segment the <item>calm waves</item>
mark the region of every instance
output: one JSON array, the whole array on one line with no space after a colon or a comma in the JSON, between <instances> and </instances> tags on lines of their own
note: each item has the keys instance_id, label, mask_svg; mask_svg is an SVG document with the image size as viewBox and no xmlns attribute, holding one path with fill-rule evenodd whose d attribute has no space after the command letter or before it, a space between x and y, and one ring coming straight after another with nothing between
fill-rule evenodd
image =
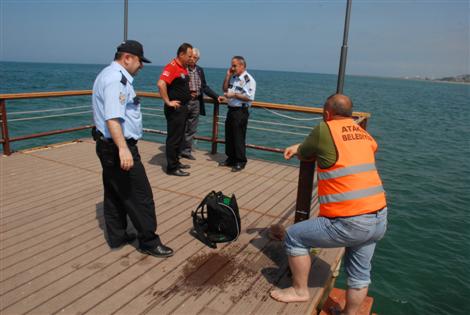
<instances>
[{"instance_id":1,"label":"calm waves","mask_svg":"<svg viewBox=\"0 0 470 315\"><path fill-rule=\"evenodd\" d=\"M345 94L352 97L356 111L370 112L372 116L368 124L368 129L379 143L378 164L387 194L389 206L389 223L387 235L378 245L373 262L373 274L370 294L375 298L374 311L383 314L469 314L470 285L466 278L470 267L470 173L468 165L470 161L470 85L349 76L345 82ZM91 89L95 77L103 66L92 65L14 63L0 62L1 74L0 93ZM90 97L75 97L7 102L10 136L16 136L55 129L68 128L92 123L91 113L26 121L21 119L34 116L53 116L65 113L89 111ZM336 89L336 76L329 75L266 71L251 71L257 82L257 100L320 107L323 100ZM282 148L289 144L301 141L310 130L293 126L312 127L320 120L293 120L258 109L251 112L250 121L248 135L248 142ZM165 122L159 100L143 99L144 127L165 130ZM155 82L162 68L149 66L143 69L135 81L136 90L156 91ZM89 131L13 143L13 150L89 136ZM206 69L206 76L211 87L220 92L225 69ZM201 119L200 134L209 135L212 106L208 105L208 116ZM249 156L282 161L281 155L249 150ZM77 107L69 111L15 114L19 112L63 108ZM162 142L164 137L146 134L144 139ZM336 285L345 288L345 279L343 271ZM311 116L295 114L286 114L297 118L305 119ZM291 125L271 125L258 121L267 121ZM199 142L198 148L207 149L208 144ZM275 130L267 133L259 128Z\"/></svg>"}]
</instances>

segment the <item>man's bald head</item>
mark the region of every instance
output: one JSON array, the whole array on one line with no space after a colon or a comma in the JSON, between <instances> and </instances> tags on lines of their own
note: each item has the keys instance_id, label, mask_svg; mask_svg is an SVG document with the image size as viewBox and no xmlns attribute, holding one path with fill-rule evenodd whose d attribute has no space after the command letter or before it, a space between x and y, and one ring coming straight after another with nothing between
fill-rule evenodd
<instances>
[{"instance_id":1,"label":"man's bald head","mask_svg":"<svg viewBox=\"0 0 470 315\"><path fill-rule=\"evenodd\" d=\"M337 116L348 117L352 117L352 111L353 106L352 102L349 97L341 94L334 94L329 96L326 101L324 105L324 112L328 112L331 117Z\"/></svg>"}]
</instances>

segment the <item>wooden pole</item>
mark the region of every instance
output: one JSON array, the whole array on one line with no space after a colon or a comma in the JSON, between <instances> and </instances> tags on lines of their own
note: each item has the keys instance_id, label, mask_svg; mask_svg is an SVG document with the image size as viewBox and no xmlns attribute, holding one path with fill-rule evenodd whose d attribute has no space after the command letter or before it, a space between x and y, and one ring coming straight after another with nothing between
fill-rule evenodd
<instances>
[{"instance_id":1,"label":"wooden pole","mask_svg":"<svg viewBox=\"0 0 470 315\"><path fill-rule=\"evenodd\" d=\"M6 103L4 99L0 99L0 108L2 121L1 125L2 139L3 153L8 156L11 155L10 142L8 130L7 120Z\"/></svg>"},{"instance_id":2,"label":"wooden pole","mask_svg":"<svg viewBox=\"0 0 470 315\"><path fill-rule=\"evenodd\" d=\"M295 223L307 220L310 216L311 203L313 188L314 177L314 173L315 161L301 161L300 164L298 185L297 194L296 206L295 211Z\"/></svg>"}]
</instances>

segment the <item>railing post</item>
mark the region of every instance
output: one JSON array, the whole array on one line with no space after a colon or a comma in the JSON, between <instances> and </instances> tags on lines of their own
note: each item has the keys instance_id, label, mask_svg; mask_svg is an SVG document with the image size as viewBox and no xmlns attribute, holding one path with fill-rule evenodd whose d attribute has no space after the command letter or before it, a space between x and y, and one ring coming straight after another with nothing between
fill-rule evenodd
<instances>
[{"instance_id":1,"label":"railing post","mask_svg":"<svg viewBox=\"0 0 470 315\"><path fill-rule=\"evenodd\" d=\"M3 144L3 154L9 156L7 155L11 155L10 145L8 129L7 121L6 104L5 100L1 98L0 103L0 108L2 121L1 126L2 137L3 141L2 146Z\"/></svg>"},{"instance_id":2,"label":"railing post","mask_svg":"<svg viewBox=\"0 0 470 315\"><path fill-rule=\"evenodd\" d=\"M211 154L216 154L217 152L218 131L218 124L219 108L219 104L216 100L214 103L213 116L212 135L211 139L212 143Z\"/></svg>"},{"instance_id":3,"label":"railing post","mask_svg":"<svg viewBox=\"0 0 470 315\"><path fill-rule=\"evenodd\" d=\"M310 214L311 202L313 189L315 162L313 161L301 161L300 164L298 185L295 216L295 223L309 219Z\"/></svg>"},{"instance_id":4,"label":"railing post","mask_svg":"<svg viewBox=\"0 0 470 315\"><path fill-rule=\"evenodd\" d=\"M367 118L363 119L359 124L365 131L367 129L367 125L368 119Z\"/></svg>"}]
</instances>

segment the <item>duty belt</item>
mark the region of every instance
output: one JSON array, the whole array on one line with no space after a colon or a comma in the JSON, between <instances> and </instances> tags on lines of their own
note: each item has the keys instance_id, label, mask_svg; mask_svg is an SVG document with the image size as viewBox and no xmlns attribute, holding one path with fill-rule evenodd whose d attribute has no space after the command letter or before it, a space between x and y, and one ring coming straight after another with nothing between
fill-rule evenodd
<instances>
[{"instance_id":1,"label":"duty belt","mask_svg":"<svg viewBox=\"0 0 470 315\"><path fill-rule=\"evenodd\" d=\"M249 107L249 103L242 103L241 106L228 106L230 110L231 109L240 109L240 108L244 109Z\"/></svg>"},{"instance_id":2,"label":"duty belt","mask_svg":"<svg viewBox=\"0 0 470 315\"><path fill-rule=\"evenodd\" d=\"M92 134L93 139L96 141L102 141L107 143L114 144L114 142L112 138L107 138L95 127L93 127L91 132ZM126 142L129 146L133 146L137 144L138 140L131 138L125 140Z\"/></svg>"}]
</instances>

